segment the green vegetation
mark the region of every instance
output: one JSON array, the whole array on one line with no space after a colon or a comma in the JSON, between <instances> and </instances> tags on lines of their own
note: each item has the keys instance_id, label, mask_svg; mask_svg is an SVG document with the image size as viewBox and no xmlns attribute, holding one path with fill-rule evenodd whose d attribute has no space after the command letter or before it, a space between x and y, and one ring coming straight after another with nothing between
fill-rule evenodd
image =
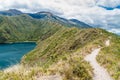
<instances>
[{"instance_id":1,"label":"green vegetation","mask_svg":"<svg viewBox=\"0 0 120 80\"><path fill-rule=\"evenodd\" d=\"M38 20L34 19L27 15L21 15L19 16L0 16L0 38L3 38L0 41L0 43L15 42L31 41L37 41L39 39L43 40L45 39L53 34L62 27L61 24L55 23L48 20L49 21Z\"/></svg>"},{"instance_id":2,"label":"green vegetation","mask_svg":"<svg viewBox=\"0 0 120 80\"><path fill-rule=\"evenodd\" d=\"M104 46L104 42L108 37L110 35L104 35L107 34L104 30L98 29L92 29L94 28L88 29L83 29L71 28L65 29L67 28L61 28L59 31L52 36L48 38L43 41L39 40L38 42L38 46L33 51L28 54L24 56L21 62L21 64L25 65L26 67L30 66L32 67L39 66L43 68L44 69L48 69L52 67L53 67L52 72L52 73L56 73L57 72L64 76L63 78L66 80L71 80L69 79L78 80L84 80L88 79L92 80L92 70L90 66L85 62L83 58L86 54L91 52L92 48L95 48L99 46Z\"/></svg>"},{"instance_id":3,"label":"green vegetation","mask_svg":"<svg viewBox=\"0 0 120 80\"><path fill-rule=\"evenodd\" d=\"M45 67L57 61L66 55L70 55L70 54L75 52L77 50L84 47L85 45L89 44L95 40L99 38L100 34L99 35L100 31L99 29L80 29L82 30L75 28L71 28L67 29L65 28L61 28L59 31L52 36L42 41L40 40L38 41L38 45L35 50L34 50L25 56L24 57L22 60L22 63L26 65L27 63L30 67L31 64L31 66L36 65L42 66L43 65ZM40 62L41 60L41 64Z\"/></svg>"},{"instance_id":4,"label":"green vegetation","mask_svg":"<svg viewBox=\"0 0 120 80\"><path fill-rule=\"evenodd\" d=\"M119 51L120 45L120 38L117 36L104 30L95 28L79 29L74 27L70 28L66 26L61 25L60 23L52 22L49 19L45 21L41 19L34 19L27 15L20 15L18 16L0 16L0 43L14 42L29 41L35 41L37 44L36 48L32 51L24 56L21 60L21 62L17 68L17 69L13 67L12 69L4 71L0 71L0 80L36 80L37 76L38 78L45 75L53 75L58 74L62 76L63 80L92 80L93 73L91 72L93 71L89 64L85 60L84 62L84 57L92 51L92 49L99 47L103 47L97 59L101 64L102 65L108 69L109 73L113 76L115 80L119 80L120 78L120 49ZM110 39L111 44L109 47L105 47L105 41L107 40Z\"/></svg>"},{"instance_id":5,"label":"green vegetation","mask_svg":"<svg viewBox=\"0 0 120 80\"><path fill-rule=\"evenodd\" d=\"M89 42L86 41L84 42L81 37L87 35L83 38L86 38L87 41L88 33L93 30L91 30L88 32L85 29L81 30L80 30L76 28L70 28L63 26L60 24L52 22L48 20L44 21L45 20L40 20L34 19L30 17L27 15L22 15L18 16L11 16L4 17L6 16L0 16L1 21L0 24L1 24L0 29L0 37L2 38L0 42L1 43L11 42L28 41L38 41L37 43L38 45L35 50L34 50L23 58L20 65L24 67L21 67L17 66L19 70L15 70L13 67L13 71L9 71L8 69L8 72L2 71L0 73L0 79L5 80L9 79L20 80L31 80L35 79L36 75L41 73L44 75L49 75L55 73L56 75L57 71L62 76L62 73L65 73L65 77L63 77L66 80L75 78L79 80L79 79L84 80L90 78L88 79L92 79L91 75L92 75L90 66L84 66L88 64L82 61L84 59L79 56L78 59L72 59L72 62L69 55L74 52L78 49ZM51 66L58 63L61 58L62 60L62 62L67 64L70 65L68 71L69 71L68 73L65 69L61 70L57 70L56 71L57 67L51 70ZM73 64L74 62L78 62L78 64ZM96 34L94 32L92 36ZM80 43L79 44L77 44L76 41ZM61 68L64 67L66 66L61 66ZM80 33L82 36L80 36L79 37ZM80 44L82 45L80 46L78 45ZM71 78L70 76L69 74L71 74ZM72 78L72 74L74 75ZM91 41L90 38L89 41ZM78 66L79 68L76 67Z\"/></svg>"}]
</instances>

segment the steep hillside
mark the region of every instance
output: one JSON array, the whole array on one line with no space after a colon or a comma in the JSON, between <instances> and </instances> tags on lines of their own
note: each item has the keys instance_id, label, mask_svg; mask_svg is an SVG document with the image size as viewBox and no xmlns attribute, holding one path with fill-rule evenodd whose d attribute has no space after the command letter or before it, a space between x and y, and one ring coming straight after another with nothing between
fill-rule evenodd
<instances>
[{"instance_id":1,"label":"steep hillside","mask_svg":"<svg viewBox=\"0 0 120 80\"><path fill-rule=\"evenodd\" d=\"M86 79L92 80L92 70L90 67L83 59L84 56L91 52L92 49L97 47L100 46L104 46L104 42L108 37L108 35L105 35L104 30L98 29L80 29L80 30L76 28L72 28L66 29L67 28L62 28L56 33L54 35L43 41L39 40L38 42L38 46L33 51L28 54L24 56L21 62L21 64L25 65L26 67L30 66L32 67L39 66L45 69L51 69L52 67L52 73L50 72L51 74L54 73L60 73L60 75L64 75L64 80L71 80L69 79L78 80L88 80Z\"/></svg>"},{"instance_id":2,"label":"steep hillside","mask_svg":"<svg viewBox=\"0 0 120 80\"><path fill-rule=\"evenodd\" d=\"M47 63L48 66L49 64L49 63L59 60L59 58L60 58L66 54L68 54L72 53L78 49L84 47L86 45L92 43L90 42L94 42L94 40L99 39L100 35L100 30L98 29L80 29L80 30L76 28L71 28L65 29L67 28L63 28L59 29L59 31L50 37L46 39L43 41L39 40L38 43L38 45L35 50L34 50L30 53L26 55L23 59L23 62L21 63L32 65L38 64L36 65L41 65L45 63ZM42 63L39 63L39 61L41 61L42 59Z\"/></svg>"},{"instance_id":3,"label":"steep hillside","mask_svg":"<svg viewBox=\"0 0 120 80\"><path fill-rule=\"evenodd\" d=\"M120 78L120 69L119 71L120 65L119 66L120 57L119 46L120 42L119 41L120 37L118 36L101 29L83 29L71 28L65 29L67 28L62 28L56 33L52 36L43 41L39 40L38 42L38 46L31 52L23 57L21 63L26 66L32 66L32 67L36 66L40 66L46 69L51 68L55 71L52 72L58 72L62 75L64 75L64 79L67 80L71 79L80 80L85 80L89 78L89 80L91 80L90 75L91 77L92 75L92 70L88 64L82 59L95 48L100 47L102 48L100 53L98 57L97 58L98 62L99 62L106 68L108 72L115 80L119 80ZM105 42L106 40L110 40L110 47L106 47ZM67 66L68 64L69 66L69 67ZM77 68L74 67L78 66L77 67ZM88 75L90 76L86 76L87 75ZM81 62L82 61L84 62Z\"/></svg>"},{"instance_id":4,"label":"steep hillside","mask_svg":"<svg viewBox=\"0 0 120 80\"><path fill-rule=\"evenodd\" d=\"M38 20L34 19L27 15L21 15L19 16L0 16L0 35L2 36L0 36L2 39L1 38L0 43L11 42L27 41L35 41L39 39L42 39L43 40L53 34L59 29L62 27L61 24L60 24L53 22L52 22L48 20L44 21L42 20Z\"/></svg>"},{"instance_id":5,"label":"steep hillside","mask_svg":"<svg viewBox=\"0 0 120 80\"><path fill-rule=\"evenodd\" d=\"M83 57L93 49L91 48L97 47L100 40L101 43L102 41L103 40L99 37L102 36L102 30L98 29L84 29L70 28L62 27L54 34L50 37L46 39L42 40L40 40L37 42L38 46L31 52L23 57L21 63L22 66L25 66L19 69L21 70L15 70L19 72L16 72L12 71L5 73L7 72L1 72L1 77L3 73L5 75L1 78L4 79L12 79L10 78L17 79L21 80L19 79L27 80L28 78L31 79L35 79L37 75L39 79L40 75L39 77L40 74L45 75L49 75L60 74L64 80L71 80L69 79L78 80L88 80L86 79L92 80L92 70L88 63L84 61ZM28 72L26 76L24 72ZM105 36L104 38L106 38ZM30 72L29 70L30 68ZM20 76L21 75L23 76Z\"/></svg>"}]
</instances>

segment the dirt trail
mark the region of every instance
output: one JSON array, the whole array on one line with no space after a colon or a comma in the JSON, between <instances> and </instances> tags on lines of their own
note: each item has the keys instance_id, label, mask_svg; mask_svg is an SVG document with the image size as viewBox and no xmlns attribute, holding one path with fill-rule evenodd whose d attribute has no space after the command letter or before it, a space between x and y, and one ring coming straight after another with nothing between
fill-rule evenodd
<instances>
[{"instance_id":1,"label":"dirt trail","mask_svg":"<svg viewBox=\"0 0 120 80\"><path fill-rule=\"evenodd\" d=\"M96 48L98 49L94 49L91 53L92 54L87 55L85 58L86 61L88 61L94 70L93 72L94 72L93 80L113 80L110 75L109 75L107 71L104 67L100 66L96 59L96 58L99 53L101 49L102 48ZM110 40L107 40L105 43L106 46L109 46L110 44Z\"/></svg>"}]
</instances>

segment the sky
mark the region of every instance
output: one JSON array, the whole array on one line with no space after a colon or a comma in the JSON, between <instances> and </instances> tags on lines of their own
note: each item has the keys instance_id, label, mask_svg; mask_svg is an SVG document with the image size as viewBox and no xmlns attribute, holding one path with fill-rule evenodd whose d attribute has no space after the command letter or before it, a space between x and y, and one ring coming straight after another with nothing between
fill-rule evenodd
<instances>
[{"instance_id":1,"label":"sky","mask_svg":"<svg viewBox=\"0 0 120 80\"><path fill-rule=\"evenodd\" d=\"M99 27L106 29L111 32L113 32L119 34L120 34L120 24L119 26L120 20L120 0L0 0L0 11L5 10L12 9L16 9L20 10L24 12L33 12L48 11L53 13L59 16L64 17L69 19L74 18L84 22L92 26Z\"/></svg>"}]
</instances>

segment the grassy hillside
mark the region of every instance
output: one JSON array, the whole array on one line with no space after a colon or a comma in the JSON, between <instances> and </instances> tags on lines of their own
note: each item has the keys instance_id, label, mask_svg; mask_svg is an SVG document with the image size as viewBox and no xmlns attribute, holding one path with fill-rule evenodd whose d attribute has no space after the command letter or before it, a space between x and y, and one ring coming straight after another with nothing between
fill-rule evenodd
<instances>
[{"instance_id":1,"label":"grassy hillside","mask_svg":"<svg viewBox=\"0 0 120 80\"><path fill-rule=\"evenodd\" d=\"M38 46L33 51L28 54L24 56L21 62L21 65L25 66L17 72L11 71L7 73L3 72L1 72L2 79L16 79L21 80L19 79L27 80L27 78L31 79L36 76L40 74L43 72L42 74L50 75L51 74L55 74L59 73L64 79L65 80L75 79L78 80L84 80L88 79L92 80L92 70L88 63L86 63L83 59L83 58L86 53L82 53L81 51L83 51L85 47L89 50L84 50L87 52L91 51L91 48L94 47L89 45L93 43L93 41L97 42L95 40L99 39L101 30L97 29L80 29L82 30L75 28L67 28L63 27L59 29L55 34L48 38L43 40L40 39L37 43L38 43ZM26 75L23 73L29 71L30 68L30 72ZM98 44L94 45L97 46L97 45Z\"/></svg>"},{"instance_id":2,"label":"grassy hillside","mask_svg":"<svg viewBox=\"0 0 120 80\"><path fill-rule=\"evenodd\" d=\"M84 59L85 56L90 53L95 48L99 47L103 47L98 57L97 58L101 65L105 66L109 72L114 78L115 80L119 80L120 78L120 62L119 64L120 58L120 54L119 49L120 47L119 42L120 44L120 39L119 37L104 30L95 28L80 29L72 27L73 28L68 28L67 26L63 26L60 24L55 22L51 22L49 19L45 21L41 19L34 19L27 15L20 15L18 16L0 16L0 43L12 42L27 41L36 41L37 45L35 49L29 53L25 55L24 56L21 60L21 62L18 66L6 71L0 71L0 79L3 80L36 80L36 78L45 75L53 75L58 74L62 76L63 80L92 80L93 72L91 71L93 71L89 64ZM110 39L111 44L109 47L105 47L105 41L107 40Z\"/></svg>"},{"instance_id":3,"label":"grassy hillside","mask_svg":"<svg viewBox=\"0 0 120 80\"><path fill-rule=\"evenodd\" d=\"M76 50L81 47L74 41L78 41L80 45L81 44L84 44L76 39L80 39L82 42L82 37L77 37L81 32L83 36L86 34L86 38L87 37L89 36L87 31L85 29L81 30L80 30L76 28L68 28L67 26L63 26L60 24L55 22L51 22L49 19L45 21L44 20L40 20L34 19L27 15L21 15L19 16L0 16L0 36L1 38L0 43L26 41L37 41L38 39L38 45L34 51L29 54L28 54L26 58L24 57L21 62L22 67L23 65L22 69L17 72L11 71L6 73L6 72L1 71L0 74L0 79L4 80L9 79L13 79L18 80L25 79L23 80L33 79L31 78L38 75L34 75L38 72L39 69L43 71L42 75L43 74L47 74L46 71L52 69L49 67L52 67L54 63L55 64L59 63L58 61L61 59L65 59L66 58L65 62L65 64L67 60L67 64L65 65L70 65L70 66L69 70L65 72L65 76L64 79L69 79L78 78L78 80L81 76L81 79L85 80L86 79L92 79L91 74L92 76L92 72L88 70L90 69L90 67L86 62L82 61L83 59L81 55L75 59L73 56L73 59L72 59L69 54L76 51ZM65 69L60 72L61 70L56 71L56 68L55 68L51 71L54 71L54 73L58 72L61 74L64 73ZM26 75L22 75L24 74L24 71L29 71L31 72ZM44 52L42 53L36 52L38 51L42 51ZM78 64L73 64L74 62L78 62ZM34 64L36 60L37 62L38 63ZM48 71L48 72L54 74L50 71ZM70 74L76 76L70 76ZM44 61L42 59L45 57ZM54 51L57 51L55 54ZM32 66L32 70L30 70L31 68ZM84 34L83 32L85 31L85 33ZM32 63L29 65L27 64ZM88 43L86 42L85 42L86 44ZM42 48L41 47L43 47L43 51ZM53 50L53 51L50 50L54 49ZM40 58L39 59L39 60L36 59ZM64 60L62 62L63 64ZM45 63L48 62L48 64ZM34 72L34 73L32 72L33 70ZM67 44L70 43L69 45ZM85 72L84 74L82 73ZM45 48L46 46L46 50ZM62 50L63 48L63 52ZM31 63L30 61L31 59ZM43 61L43 63L41 62ZM74 74L73 72L74 70ZM96 35L96 32L95 33ZM46 45L47 44L49 45ZM41 56L42 55L44 56ZM66 57L65 56L66 54ZM70 59L67 59L68 58ZM36 66L33 66L34 65ZM88 66L85 66L86 65ZM61 67L62 69L62 66ZM26 69L27 68L29 69ZM69 71L71 72L68 72Z\"/></svg>"},{"instance_id":4,"label":"grassy hillside","mask_svg":"<svg viewBox=\"0 0 120 80\"><path fill-rule=\"evenodd\" d=\"M95 48L100 47L100 46L105 48L102 49L101 53L98 57L98 61L102 63L104 65L108 65L105 67L109 70L110 74L112 71L113 77L116 79L114 80L119 80L119 56L120 58L119 52L115 55L113 55L117 52L113 53L110 53L111 52L120 50L118 49L119 43L117 39L120 39L116 37L116 36L101 29L93 29L95 28L83 29L73 28L61 27L58 31L51 36L43 39L39 39L37 42L37 46L34 50L27 54L22 58L20 66L17 66L18 70L14 71L16 68L6 72L7 71L1 71L0 74L2 76L1 79L8 80L6 79L23 80L36 80L36 78L38 78L42 75L51 75L60 74L58 75L62 76L63 80L92 80L92 78L93 74L92 69L89 64L85 60L84 62L84 57L88 54ZM111 39L112 45L109 47L106 47L105 47L105 46L105 42L107 39ZM114 50L110 50L112 49L110 47L115 47ZM107 53L107 52L104 51L110 51L109 53L109 57ZM118 43L118 45L117 46L114 44ZM112 66L112 70L111 68Z\"/></svg>"},{"instance_id":5,"label":"grassy hillside","mask_svg":"<svg viewBox=\"0 0 120 80\"><path fill-rule=\"evenodd\" d=\"M9 42L24 41L37 41L39 39L44 39L55 33L56 31L62 27L60 24L52 22L48 20L49 21L45 20L47 21L38 20L34 19L29 16L25 15L22 15L18 16L12 16L10 17L0 16L0 36L2 39L1 38L0 43Z\"/></svg>"},{"instance_id":6,"label":"grassy hillside","mask_svg":"<svg viewBox=\"0 0 120 80\"><path fill-rule=\"evenodd\" d=\"M43 41L39 40L38 43L38 45L35 50L34 50L30 53L25 56L24 57L22 63L32 65L38 64L36 65L41 65L45 63L48 63L45 65L49 65L49 63L57 61L58 59L65 56L66 55L74 52L78 49L83 47L88 44L89 44L98 38L99 38L100 34L100 30L98 29L82 29L80 30L76 28L71 28L65 29L67 28L60 28L62 29L58 29L60 30L52 36L48 38ZM42 63L38 62L41 61L42 61Z\"/></svg>"},{"instance_id":7,"label":"grassy hillside","mask_svg":"<svg viewBox=\"0 0 120 80\"><path fill-rule=\"evenodd\" d=\"M99 46L104 46L104 42L108 37L110 35L105 35L105 31L100 29L83 29L71 28L65 29L67 28L62 28L56 33L52 36L43 41L39 40L38 42L38 46L33 51L28 54L24 56L21 62L21 64L25 65L26 67L30 66L35 67L35 66L39 66L45 69L53 68L52 69L52 73L56 73L57 72L61 74L62 75L64 75L64 79L67 80L73 79L74 80L88 80L86 79L92 80L92 70L90 66L83 59L85 55L91 52L92 48L95 48Z\"/></svg>"}]
</instances>

